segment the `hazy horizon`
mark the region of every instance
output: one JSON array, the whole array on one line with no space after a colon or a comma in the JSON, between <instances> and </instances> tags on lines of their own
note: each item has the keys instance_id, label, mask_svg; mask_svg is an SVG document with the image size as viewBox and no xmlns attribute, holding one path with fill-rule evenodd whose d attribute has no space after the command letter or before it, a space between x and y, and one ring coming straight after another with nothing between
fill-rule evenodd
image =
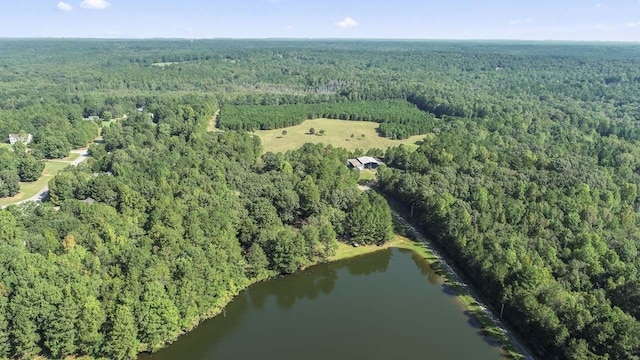
<instances>
[{"instance_id":1,"label":"hazy horizon","mask_svg":"<svg viewBox=\"0 0 640 360\"><path fill-rule=\"evenodd\" d=\"M166 0L21 0L0 4L0 38L46 38L191 39L213 39L222 38L245 39L366 39L403 40L491 40L640 42L640 0L599 0L593 1L575 0L561 1L512 2L504 0L458 0L443 2L411 0L385 1L378 0L341 2L334 0L307 2L300 0L248 0L240 2L193 0L184 0L178 3Z\"/></svg>"},{"instance_id":2,"label":"hazy horizon","mask_svg":"<svg viewBox=\"0 0 640 360\"><path fill-rule=\"evenodd\" d=\"M205 37L201 38L195 37L190 38L186 37L65 37L43 36L34 37L24 36L4 37L0 36L0 40L111 40L115 41L120 40L142 41L147 40L155 40L198 41L225 40L284 41L324 41L385 41L446 42L501 42L544 43L603 43L601 44L612 43L631 44L640 43L640 40L577 40L555 39L502 39L498 38L492 39L470 38L459 39L437 38L342 38L320 37L265 37L261 38L255 37Z\"/></svg>"}]
</instances>

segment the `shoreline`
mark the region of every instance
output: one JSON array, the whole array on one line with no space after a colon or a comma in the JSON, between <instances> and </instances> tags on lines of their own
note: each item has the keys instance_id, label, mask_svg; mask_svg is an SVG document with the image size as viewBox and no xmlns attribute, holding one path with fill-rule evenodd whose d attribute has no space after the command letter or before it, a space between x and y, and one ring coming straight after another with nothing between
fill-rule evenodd
<instances>
[{"instance_id":1,"label":"shoreline","mask_svg":"<svg viewBox=\"0 0 640 360\"><path fill-rule=\"evenodd\" d=\"M344 253L338 253L327 262L333 262L368 254L386 249L394 248L412 251L426 260L439 277L442 285L451 290L451 295L455 297L455 301L460 305L461 311L465 311L479 329L483 336L487 337L498 344L502 351L502 355L507 359L528 359L525 355L514 346L505 332L501 330L499 325L492 321L485 313L488 309L475 299L460 283L450 271L454 271L447 266L442 265L443 260L434 251L429 245L422 241L418 240L413 240L401 235L397 235L394 239L382 246L370 245L360 246L354 249L351 245L340 243L339 249Z\"/></svg>"},{"instance_id":2,"label":"shoreline","mask_svg":"<svg viewBox=\"0 0 640 360\"><path fill-rule=\"evenodd\" d=\"M319 264L335 262L369 254L387 249L395 248L412 251L427 261L440 278L441 284L451 290L462 311L468 311L471 318L476 321L482 336L490 338L500 345L504 358L520 359L525 357L515 349L508 340L506 345L504 340L495 334L491 328L497 326L492 323L488 325L476 313L479 306L470 294L460 291L450 273L441 265L438 256L424 242L411 239L402 235L396 234L395 238L383 245L361 245L357 247L338 241L338 247L334 256L330 257L327 261L308 266L297 271L302 271ZM165 348L178 341L180 337L189 333L204 322L221 314L229 303L234 300L236 296L254 284L271 279L277 275L272 274L264 278L249 282L235 293L220 298L219 303L214 305L207 313L196 320L187 328L183 329L153 352L146 348L141 346L136 356L138 360L142 354L152 354ZM84 360L92 360L96 358L87 356L70 356L65 359ZM37 357L42 360L46 357Z\"/></svg>"},{"instance_id":3,"label":"shoreline","mask_svg":"<svg viewBox=\"0 0 640 360\"><path fill-rule=\"evenodd\" d=\"M224 297L220 298L220 303L216 304L206 313L193 322L188 328L183 329L168 340L159 348L152 352L145 347L140 347L135 359L139 359L142 354L152 354L165 348L178 341L180 337L189 333L206 321L214 318L221 314L229 303L234 300L237 295L246 290L253 285L282 275L276 274L270 274L269 276L249 282L234 294L230 294ZM396 234L395 238L381 246L375 245L362 245L357 247L338 241L338 247L335 255L331 257L326 261L303 267L296 272L305 270L317 265L335 262L391 248L407 249L415 251L411 244L411 240L405 237ZM93 360L96 358L83 356L84 357L68 357L69 359L80 360Z\"/></svg>"},{"instance_id":4,"label":"shoreline","mask_svg":"<svg viewBox=\"0 0 640 360\"><path fill-rule=\"evenodd\" d=\"M446 257L442 256L438 248L421 230L417 229L402 216L390 203L392 214L396 222L396 227L411 235L413 239L410 243L409 249L416 252L429 262L438 275L442 278L443 282L453 293L464 309L469 312L469 316L478 323L483 334L490 337L500 344L505 358L520 360L520 359L531 360L536 359L512 330L498 318L488 306L484 304L483 298L479 296L477 290L464 279L454 267L446 261Z\"/></svg>"}]
</instances>

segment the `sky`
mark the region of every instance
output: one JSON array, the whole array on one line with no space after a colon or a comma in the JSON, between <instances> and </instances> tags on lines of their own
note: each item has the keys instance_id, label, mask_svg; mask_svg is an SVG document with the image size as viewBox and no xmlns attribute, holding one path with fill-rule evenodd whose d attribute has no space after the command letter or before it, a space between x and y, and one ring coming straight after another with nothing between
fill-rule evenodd
<instances>
[{"instance_id":1,"label":"sky","mask_svg":"<svg viewBox=\"0 0 640 360\"><path fill-rule=\"evenodd\" d=\"M369 0L78 0L0 0L0 37L154 38L366 38L399 39L500 39L606 41L640 41L640 0Z\"/></svg>"}]
</instances>

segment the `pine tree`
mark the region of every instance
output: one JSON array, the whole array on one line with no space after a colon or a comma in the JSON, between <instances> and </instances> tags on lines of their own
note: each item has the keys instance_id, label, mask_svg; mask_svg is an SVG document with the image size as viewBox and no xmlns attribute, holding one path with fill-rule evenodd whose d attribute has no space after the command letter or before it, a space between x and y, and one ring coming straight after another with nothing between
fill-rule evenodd
<instances>
[{"instance_id":1,"label":"pine tree","mask_svg":"<svg viewBox=\"0 0 640 360\"><path fill-rule=\"evenodd\" d=\"M7 303L8 303L6 290L5 289L1 282L0 285L0 358L4 358L8 357L10 351L9 334L9 327L7 312Z\"/></svg>"},{"instance_id":2,"label":"pine tree","mask_svg":"<svg viewBox=\"0 0 640 360\"><path fill-rule=\"evenodd\" d=\"M96 356L103 341L103 335L100 331L105 319L105 315L100 303L94 296L88 296L81 308L78 320L78 332L77 336L78 340L78 346L79 350L88 355Z\"/></svg>"},{"instance_id":3,"label":"pine tree","mask_svg":"<svg viewBox=\"0 0 640 360\"><path fill-rule=\"evenodd\" d=\"M138 348L137 331L135 320L130 308L126 305L118 305L111 319L106 341L103 347L103 354L112 359L118 360L131 359L136 357Z\"/></svg>"},{"instance_id":4,"label":"pine tree","mask_svg":"<svg viewBox=\"0 0 640 360\"><path fill-rule=\"evenodd\" d=\"M27 357L38 354L40 351L38 344L40 341L40 337L36 320L38 309L32 305L37 301L33 288L27 287L19 287L11 300L9 306L10 321L9 326L9 334L14 352L18 355L23 357Z\"/></svg>"},{"instance_id":5,"label":"pine tree","mask_svg":"<svg viewBox=\"0 0 640 360\"><path fill-rule=\"evenodd\" d=\"M58 358L62 358L66 355L70 355L76 352L75 342L77 333L76 325L78 314L78 308L72 296L69 287L63 290L61 301L55 308L55 312L51 314L46 314L50 317L44 326L44 343L53 357Z\"/></svg>"},{"instance_id":6,"label":"pine tree","mask_svg":"<svg viewBox=\"0 0 640 360\"><path fill-rule=\"evenodd\" d=\"M140 338L142 342L147 344L148 348L153 351L159 348L179 330L179 312L172 300L168 296L163 285L159 281L154 281L146 284L141 300L138 314L140 329Z\"/></svg>"}]
</instances>

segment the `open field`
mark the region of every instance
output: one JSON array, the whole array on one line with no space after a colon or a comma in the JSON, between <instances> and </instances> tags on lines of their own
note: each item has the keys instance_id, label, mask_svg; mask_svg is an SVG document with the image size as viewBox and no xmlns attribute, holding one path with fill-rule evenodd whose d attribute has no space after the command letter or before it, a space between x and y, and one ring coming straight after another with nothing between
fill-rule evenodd
<instances>
[{"instance_id":1,"label":"open field","mask_svg":"<svg viewBox=\"0 0 640 360\"><path fill-rule=\"evenodd\" d=\"M373 122L324 119L314 119L305 121L299 125L280 129L268 130L261 130L254 132L260 137L265 151L280 152L296 149L309 142L316 143L330 144L335 147L342 147L352 151L358 148L365 150L373 148L383 149L404 144L415 148L425 135L418 135L402 140L396 140L380 137L375 130L379 124ZM308 134L310 128L314 128L317 134L321 129L325 131L324 136ZM288 134L282 135L283 130ZM364 139L360 136L364 134ZM352 133L354 137L350 138Z\"/></svg>"},{"instance_id":2,"label":"open field","mask_svg":"<svg viewBox=\"0 0 640 360\"><path fill-rule=\"evenodd\" d=\"M80 155L79 153L75 153L71 152L67 157L60 159L56 159L46 161L48 162L71 162L77 159Z\"/></svg>"},{"instance_id":3,"label":"open field","mask_svg":"<svg viewBox=\"0 0 640 360\"><path fill-rule=\"evenodd\" d=\"M57 160L53 161L47 161L41 177L36 182L20 182L20 191L16 196L5 198L0 198L0 206L10 205L32 197L47 185L50 179L54 177L59 171L67 167L72 160L62 161L64 160ZM75 153L70 155L76 155Z\"/></svg>"}]
</instances>

